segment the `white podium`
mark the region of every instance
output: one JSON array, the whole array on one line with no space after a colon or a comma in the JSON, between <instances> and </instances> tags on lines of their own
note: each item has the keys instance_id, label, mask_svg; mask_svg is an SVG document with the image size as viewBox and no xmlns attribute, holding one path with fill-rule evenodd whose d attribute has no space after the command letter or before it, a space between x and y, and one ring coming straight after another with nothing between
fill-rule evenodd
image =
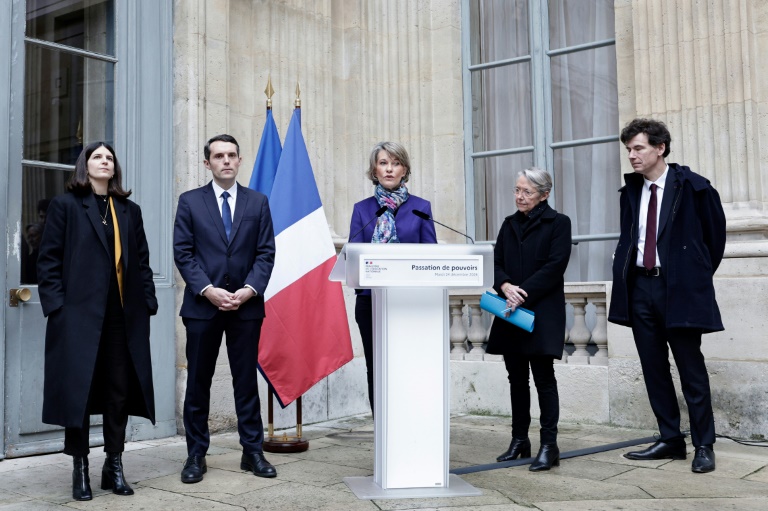
<instances>
[{"instance_id":1,"label":"white podium","mask_svg":"<svg viewBox=\"0 0 768 511\"><path fill-rule=\"evenodd\" d=\"M359 499L448 497L481 495L483 493L455 475L449 475L449 454L450 376L448 288L491 287L493 280L493 248L489 245L384 244L348 243L342 250L329 278L351 287L372 289L374 366L374 477L348 477L343 480Z\"/></svg>"}]
</instances>

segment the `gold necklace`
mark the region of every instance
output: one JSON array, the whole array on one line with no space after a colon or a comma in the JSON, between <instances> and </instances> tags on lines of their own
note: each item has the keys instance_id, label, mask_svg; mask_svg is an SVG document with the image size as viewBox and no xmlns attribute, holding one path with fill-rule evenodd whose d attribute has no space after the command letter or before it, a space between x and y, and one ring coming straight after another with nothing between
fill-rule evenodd
<instances>
[{"instance_id":1,"label":"gold necklace","mask_svg":"<svg viewBox=\"0 0 768 511\"><path fill-rule=\"evenodd\" d=\"M99 215L101 218L103 225L107 226L107 218L110 214L110 209L108 204L104 215L102 216L99 210ZM104 201L108 203L108 201L105 197Z\"/></svg>"}]
</instances>

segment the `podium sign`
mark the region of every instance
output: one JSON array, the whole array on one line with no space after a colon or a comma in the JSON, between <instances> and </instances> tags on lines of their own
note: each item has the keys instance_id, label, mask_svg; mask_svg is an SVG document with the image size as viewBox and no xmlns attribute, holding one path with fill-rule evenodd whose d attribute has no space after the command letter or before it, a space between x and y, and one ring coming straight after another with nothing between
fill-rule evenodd
<instances>
[{"instance_id":1,"label":"podium sign","mask_svg":"<svg viewBox=\"0 0 768 511\"><path fill-rule=\"evenodd\" d=\"M491 287L493 282L493 250L491 245L402 244L384 244L348 243L343 247L329 276L329 280L342 282L349 287L357 288L428 287L437 287L445 289L475 287Z\"/></svg>"},{"instance_id":2,"label":"podium sign","mask_svg":"<svg viewBox=\"0 0 768 511\"><path fill-rule=\"evenodd\" d=\"M448 288L490 287L493 279L492 247L487 245L395 244L347 244L342 250L329 279L345 282L348 287L372 289L373 304L374 398L374 477L348 477L343 480L359 498L413 498L481 495L479 491L455 475L449 475L449 453L450 375Z\"/></svg>"},{"instance_id":3,"label":"podium sign","mask_svg":"<svg viewBox=\"0 0 768 511\"><path fill-rule=\"evenodd\" d=\"M483 257L478 255L417 257L405 255L394 255L385 254L379 255L363 254L360 266L359 285L366 288L383 286L390 287L396 286L419 287L443 287L457 285L464 287L482 286L483 280Z\"/></svg>"}]
</instances>

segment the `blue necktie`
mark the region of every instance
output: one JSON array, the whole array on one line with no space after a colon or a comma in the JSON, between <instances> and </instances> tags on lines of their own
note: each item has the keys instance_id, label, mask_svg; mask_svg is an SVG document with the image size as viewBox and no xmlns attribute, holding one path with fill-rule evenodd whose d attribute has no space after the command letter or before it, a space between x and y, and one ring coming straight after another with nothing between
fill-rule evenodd
<instances>
[{"instance_id":1,"label":"blue necktie","mask_svg":"<svg viewBox=\"0 0 768 511\"><path fill-rule=\"evenodd\" d=\"M232 225L232 218L231 209L227 199L231 196L226 190L220 195L223 200L222 205L222 218L227 239L229 242Z\"/></svg>"}]
</instances>

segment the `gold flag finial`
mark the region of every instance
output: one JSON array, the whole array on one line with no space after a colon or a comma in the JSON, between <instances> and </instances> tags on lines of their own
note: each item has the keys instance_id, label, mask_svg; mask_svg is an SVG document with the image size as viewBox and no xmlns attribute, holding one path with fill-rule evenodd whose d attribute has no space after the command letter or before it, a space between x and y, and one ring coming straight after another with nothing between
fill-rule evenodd
<instances>
[{"instance_id":1,"label":"gold flag finial","mask_svg":"<svg viewBox=\"0 0 768 511\"><path fill-rule=\"evenodd\" d=\"M296 92L295 107L300 109L301 105L300 92L301 92L298 80L296 86Z\"/></svg>"},{"instance_id":2,"label":"gold flag finial","mask_svg":"<svg viewBox=\"0 0 768 511\"><path fill-rule=\"evenodd\" d=\"M272 74L268 75L268 82L267 87L266 87L264 92L267 97L267 108L268 110L272 108L272 97L274 94L274 90L271 83L271 75Z\"/></svg>"}]
</instances>

